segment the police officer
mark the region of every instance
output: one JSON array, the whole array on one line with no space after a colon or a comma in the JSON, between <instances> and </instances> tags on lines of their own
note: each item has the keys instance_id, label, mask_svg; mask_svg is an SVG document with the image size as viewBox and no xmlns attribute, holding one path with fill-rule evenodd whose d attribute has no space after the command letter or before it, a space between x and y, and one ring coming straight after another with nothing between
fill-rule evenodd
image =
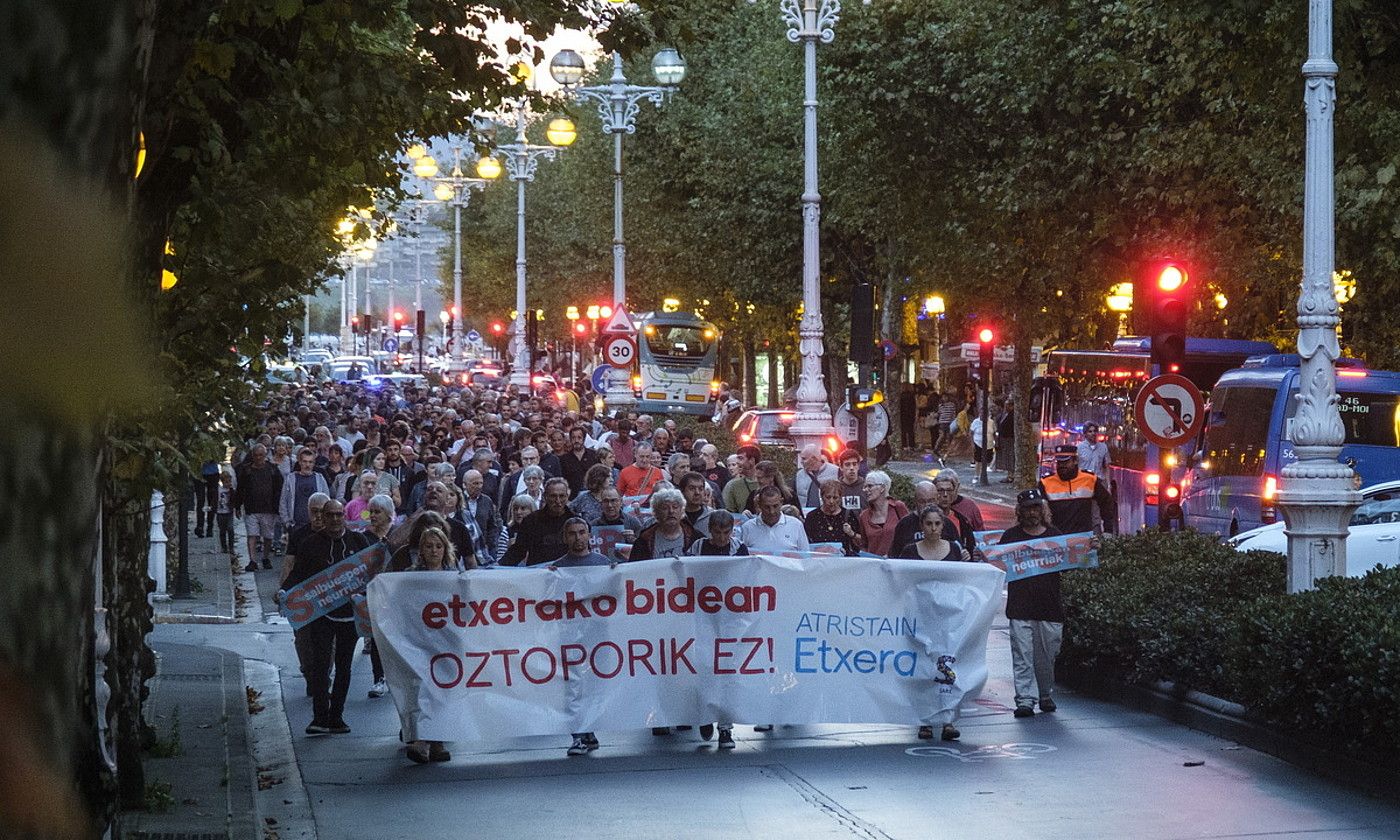
<instances>
[{"instance_id":1,"label":"police officer","mask_svg":"<svg viewBox=\"0 0 1400 840\"><path fill-rule=\"evenodd\" d=\"M1082 471L1079 466L1077 447L1072 444L1062 444L1055 448L1055 473L1040 480L1038 488L1048 502L1053 525L1061 532L1067 534L1087 532L1104 533L1117 533L1117 509L1116 502L1105 481L1092 473Z\"/></svg>"}]
</instances>

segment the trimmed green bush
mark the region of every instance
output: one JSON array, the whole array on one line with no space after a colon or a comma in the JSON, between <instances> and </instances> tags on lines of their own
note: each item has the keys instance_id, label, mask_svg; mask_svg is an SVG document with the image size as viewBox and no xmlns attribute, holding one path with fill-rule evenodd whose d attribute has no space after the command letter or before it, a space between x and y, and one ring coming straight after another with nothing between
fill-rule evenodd
<instances>
[{"instance_id":1,"label":"trimmed green bush","mask_svg":"<svg viewBox=\"0 0 1400 840\"><path fill-rule=\"evenodd\" d=\"M1316 590L1292 595L1260 597L1247 606L1239 617L1237 639L1232 647L1230 667L1236 679L1235 699L1252 711L1287 728L1332 739L1355 751L1361 750L1394 755L1400 748L1400 566L1374 570L1361 578L1331 578L1320 581Z\"/></svg>"},{"instance_id":2,"label":"trimmed green bush","mask_svg":"<svg viewBox=\"0 0 1400 840\"><path fill-rule=\"evenodd\" d=\"M1286 595L1286 558L1274 552L1237 552L1211 536L1189 531L1168 533L1145 531L1135 535L1106 539L1100 553L1100 569L1065 574L1063 582L1067 620L1060 662L1123 681L1150 684L1160 679L1235 702L1282 729L1331 738L1347 750L1396 751L1400 742L1400 567L1374 571L1365 577L1323 580L1314 592Z\"/></svg>"}]
</instances>

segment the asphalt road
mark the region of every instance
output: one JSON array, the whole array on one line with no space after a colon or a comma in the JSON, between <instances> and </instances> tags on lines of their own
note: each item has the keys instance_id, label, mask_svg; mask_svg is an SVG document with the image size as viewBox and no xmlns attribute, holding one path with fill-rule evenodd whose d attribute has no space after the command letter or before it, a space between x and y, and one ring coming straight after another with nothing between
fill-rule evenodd
<instances>
[{"instance_id":1,"label":"asphalt road","mask_svg":"<svg viewBox=\"0 0 1400 840\"><path fill-rule=\"evenodd\" d=\"M300 733L312 716L286 625L275 619L241 625L161 625L157 639L222 647L281 669L281 709L274 703L254 734L263 756L286 750L301 776L267 792L264 807L292 809L303 788L319 837L385 840L456 836L517 837L578 835L605 838L997 838L1234 838L1247 837L1400 838L1400 807L1367 798L1264 754L1131 710L1061 691L1058 712L1017 720L1011 715L1010 657L1005 618L995 622L989 641L990 678L983 696L963 710L960 743L918 742L913 727L839 725L779 727L769 734L736 725L737 749L723 754L691 732L658 738L645 731L599 732L604 747L587 757L567 758L567 736L499 739L449 745L454 759L448 764L413 765L404 758L392 699L368 699L370 660L357 654L346 716L353 734L307 738ZM310 836L311 826L283 816L281 838ZM271 573L260 573L259 588L270 596ZM274 669L254 663L247 670L270 675Z\"/></svg>"}]
</instances>

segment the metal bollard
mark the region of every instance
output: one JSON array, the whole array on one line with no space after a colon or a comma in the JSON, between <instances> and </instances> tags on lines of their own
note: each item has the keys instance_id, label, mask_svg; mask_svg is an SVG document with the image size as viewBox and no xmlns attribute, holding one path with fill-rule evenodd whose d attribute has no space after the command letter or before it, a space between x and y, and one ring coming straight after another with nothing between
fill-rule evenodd
<instances>
[{"instance_id":1,"label":"metal bollard","mask_svg":"<svg viewBox=\"0 0 1400 840\"><path fill-rule=\"evenodd\" d=\"M155 581L155 590L151 596L153 601L164 601L170 598L167 589L167 539L164 527L165 506L163 494L159 490L152 492L151 513L150 546L148 556L148 575Z\"/></svg>"}]
</instances>

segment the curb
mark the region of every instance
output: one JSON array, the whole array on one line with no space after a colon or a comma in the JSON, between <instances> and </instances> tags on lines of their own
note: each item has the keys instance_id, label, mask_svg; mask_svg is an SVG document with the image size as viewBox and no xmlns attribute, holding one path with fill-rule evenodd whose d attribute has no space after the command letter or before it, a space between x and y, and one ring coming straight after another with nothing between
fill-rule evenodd
<instances>
[{"instance_id":1,"label":"curb","mask_svg":"<svg viewBox=\"0 0 1400 840\"><path fill-rule=\"evenodd\" d=\"M1060 677L1066 685L1087 695L1137 709L1267 754L1324 777L1344 784L1381 799L1400 802L1400 789L1393 781L1400 776L1400 763L1378 755L1369 759L1336 752L1326 745L1296 734L1280 732L1250 717L1244 706L1164 681L1148 686L1129 684L1080 669L1060 667Z\"/></svg>"},{"instance_id":2,"label":"curb","mask_svg":"<svg viewBox=\"0 0 1400 840\"><path fill-rule=\"evenodd\" d=\"M259 692L263 711L249 716L247 731L257 772L253 797L256 803L258 827L282 840L314 840L318 837L312 809L298 762L282 697L280 670L274 665L265 661L244 659L243 674L247 686Z\"/></svg>"}]
</instances>

